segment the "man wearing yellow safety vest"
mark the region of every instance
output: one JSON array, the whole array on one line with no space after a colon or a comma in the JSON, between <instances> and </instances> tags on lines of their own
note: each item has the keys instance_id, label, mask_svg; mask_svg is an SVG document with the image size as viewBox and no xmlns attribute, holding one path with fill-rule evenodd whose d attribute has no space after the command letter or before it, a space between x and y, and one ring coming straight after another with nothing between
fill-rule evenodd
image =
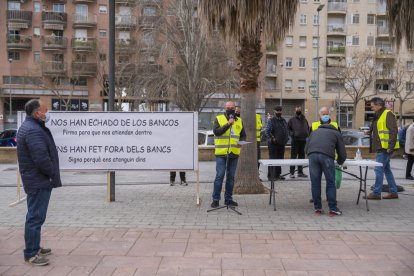
<instances>
[{"instance_id":1,"label":"man wearing yellow safety vest","mask_svg":"<svg viewBox=\"0 0 414 276\"><path fill-rule=\"evenodd\" d=\"M340 129L337 123L333 121L331 121L329 113L329 109L326 107L322 107L319 112L320 118L320 120L312 123L310 131L314 131L324 124L330 124L338 130L340 131Z\"/></svg>"},{"instance_id":2,"label":"man wearing yellow safety vest","mask_svg":"<svg viewBox=\"0 0 414 276\"><path fill-rule=\"evenodd\" d=\"M257 161L258 167L259 169L260 165L259 161L261 158L260 144L261 138L261 130L263 126L261 116L258 114L256 114L256 132L257 150ZM236 117L240 117L241 112L241 108L240 106L236 106L235 109L235 113Z\"/></svg>"},{"instance_id":3,"label":"man wearing yellow safety vest","mask_svg":"<svg viewBox=\"0 0 414 276\"><path fill-rule=\"evenodd\" d=\"M371 143L370 148L372 152L376 152L376 161L383 164L382 166L375 167L374 171L376 176L373 192L366 197L371 200L380 200L384 177L384 173L389 186L389 193L381 198L386 199L398 199L397 187L390 165L390 158L394 150L399 148L398 135L398 129L395 115L389 110L385 110L385 101L381 98L375 97L370 100L371 110L375 112L374 119L371 125L370 129Z\"/></svg>"},{"instance_id":4,"label":"man wearing yellow safety vest","mask_svg":"<svg viewBox=\"0 0 414 276\"><path fill-rule=\"evenodd\" d=\"M226 174L226 181L224 197L225 201L225 205L232 206L238 206L238 203L234 201L232 197L233 193L234 179L237 166L238 158L240 154L240 147L237 143L246 139L246 135L243 126L241 117L235 117L235 106L232 101L228 101L225 105L224 114L217 116L214 122L213 132L215 136L214 140L215 144L216 168L216 176L214 182L214 190L213 190L211 207L215 208L219 207L219 202L221 198L221 194L222 186L225 174Z\"/></svg>"}]
</instances>

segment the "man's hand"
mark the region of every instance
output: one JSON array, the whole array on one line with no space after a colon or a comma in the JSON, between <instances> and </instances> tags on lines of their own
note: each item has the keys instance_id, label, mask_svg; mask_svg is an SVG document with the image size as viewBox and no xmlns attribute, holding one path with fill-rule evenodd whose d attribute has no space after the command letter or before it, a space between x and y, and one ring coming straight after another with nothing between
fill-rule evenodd
<instances>
[{"instance_id":1,"label":"man's hand","mask_svg":"<svg viewBox=\"0 0 414 276\"><path fill-rule=\"evenodd\" d=\"M229 126L230 125L233 125L234 123L234 118L230 118L228 121Z\"/></svg>"},{"instance_id":2,"label":"man's hand","mask_svg":"<svg viewBox=\"0 0 414 276\"><path fill-rule=\"evenodd\" d=\"M271 138L271 142L274 144L276 144L277 143L276 138L272 137L274 138Z\"/></svg>"},{"instance_id":3,"label":"man's hand","mask_svg":"<svg viewBox=\"0 0 414 276\"><path fill-rule=\"evenodd\" d=\"M392 155L394 151L393 149L387 149L387 153L390 155Z\"/></svg>"}]
</instances>

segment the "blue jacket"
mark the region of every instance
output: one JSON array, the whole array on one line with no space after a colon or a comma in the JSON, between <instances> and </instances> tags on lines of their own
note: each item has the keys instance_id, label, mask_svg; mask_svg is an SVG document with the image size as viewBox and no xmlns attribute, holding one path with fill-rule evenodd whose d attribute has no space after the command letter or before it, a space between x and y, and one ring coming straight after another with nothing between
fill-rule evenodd
<instances>
[{"instance_id":1,"label":"blue jacket","mask_svg":"<svg viewBox=\"0 0 414 276\"><path fill-rule=\"evenodd\" d=\"M17 153L20 171L25 192L28 193L37 189L49 189L63 186L62 185L60 175L58 154L53 137L49 129L44 124L44 122L38 120L28 115L19 129L17 135Z\"/></svg>"}]
</instances>

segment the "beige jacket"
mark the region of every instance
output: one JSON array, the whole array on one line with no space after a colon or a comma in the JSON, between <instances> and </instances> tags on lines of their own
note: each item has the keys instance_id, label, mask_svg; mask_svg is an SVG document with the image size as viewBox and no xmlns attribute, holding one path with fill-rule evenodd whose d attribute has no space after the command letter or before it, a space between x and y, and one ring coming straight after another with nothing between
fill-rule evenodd
<instances>
[{"instance_id":1,"label":"beige jacket","mask_svg":"<svg viewBox=\"0 0 414 276\"><path fill-rule=\"evenodd\" d=\"M414 123L412 123L407 130L406 134L405 151L407 153L414 155Z\"/></svg>"}]
</instances>

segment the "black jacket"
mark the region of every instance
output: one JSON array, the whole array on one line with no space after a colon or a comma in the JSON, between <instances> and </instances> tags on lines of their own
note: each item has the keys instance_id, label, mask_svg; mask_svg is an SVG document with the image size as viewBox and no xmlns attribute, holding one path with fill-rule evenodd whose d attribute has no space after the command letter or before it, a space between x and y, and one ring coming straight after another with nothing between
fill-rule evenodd
<instances>
[{"instance_id":1,"label":"black jacket","mask_svg":"<svg viewBox=\"0 0 414 276\"><path fill-rule=\"evenodd\" d=\"M283 117L279 117L273 116L269 122L268 121L267 127L265 132L269 142L269 145L272 145L272 141L273 137L275 141L277 145L285 145L288 141L288 136L289 132L288 129L288 125L286 121Z\"/></svg>"},{"instance_id":2,"label":"black jacket","mask_svg":"<svg viewBox=\"0 0 414 276\"><path fill-rule=\"evenodd\" d=\"M289 135L291 136L292 140L304 141L309 135L309 125L307 119L302 114L300 115L296 115L290 119L288 123Z\"/></svg>"},{"instance_id":3,"label":"black jacket","mask_svg":"<svg viewBox=\"0 0 414 276\"><path fill-rule=\"evenodd\" d=\"M222 126L221 128L216 116L215 122L214 120L213 132L215 136L220 136L224 134L230 127L231 126L227 124ZM245 141L246 139L246 133L242 124L242 129L240 133L240 141ZM237 157L239 156L232 153L231 154L230 152L229 157ZM227 120L229 120L229 119L225 113L224 115L226 116ZM233 119L238 120L237 116Z\"/></svg>"},{"instance_id":4,"label":"black jacket","mask_svg":"<svg viewBox=\"0 0 414 276\"><path fill-rule=\"evenodd\" d=\"M341 166L345 161L347 156L346 153L345 145L343 141L342 135L333 125L325 124L320 126L317 130L311 132L305 148L307 155L311 155L313 153L320 153L324 154L333 159L335 159L335 151L338 155L337 161Z\"/></svg>"},{"instance_id":5,"label":"black jacket","mask_svg":"<svg viewBox=\"0 0 414 276\"><path fill-rule=\"evenodd\" d=\"M28 116L19 129L17 135L17 153L20 171L25 192L28 193L37 189L49 189L63 186L62 185L60 175L58 154L53 137L49 129L45 127L44 123L32 117Z\"/></svg>"}]
</instances>

